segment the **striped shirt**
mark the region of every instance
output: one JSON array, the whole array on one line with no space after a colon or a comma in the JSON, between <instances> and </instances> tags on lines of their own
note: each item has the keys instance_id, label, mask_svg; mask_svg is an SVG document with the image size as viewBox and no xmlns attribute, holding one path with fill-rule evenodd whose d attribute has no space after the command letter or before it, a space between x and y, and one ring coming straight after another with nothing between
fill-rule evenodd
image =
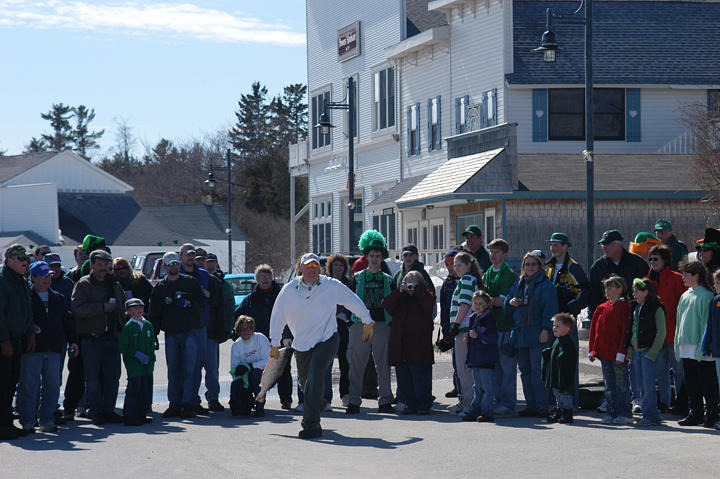
<instances>
[{"instance_id":1,"label":"striped shirt","mask_svg":"<svg viewBox=\"0 0 720 479\"><path fill-rule=\"evenodd\" d=\"M453 293L450 314L450 323L456 322L456 319L460 305L464 303L472 306L472 297L474 292L479 289L477 279L468 273L459 280ZM472 308L470 308L460 324L461 329L469 327L469 317L472 312Z\"/></svg>"}]
</instances>

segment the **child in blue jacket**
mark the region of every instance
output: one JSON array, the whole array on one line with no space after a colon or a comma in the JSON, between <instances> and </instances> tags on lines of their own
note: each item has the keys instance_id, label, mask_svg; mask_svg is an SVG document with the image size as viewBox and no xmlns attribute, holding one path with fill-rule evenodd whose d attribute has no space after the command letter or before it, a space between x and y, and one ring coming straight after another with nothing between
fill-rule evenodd
<instances>
[{"instance_id":1,"label":"child in blue jacket","mask_svg":"<svg viewBox=\"0 0 720 479\"><path fill-rule=\"evenodd\" d=\"M488 293L482 290L478 290L473 293L472 300L473 312L469 318L470 326L465 340L468 345L468 350L466 364L471 370L474 383L474 397L470 407L470 411L463 417L463 421L494 422L494 413L493 406L494 392L493 381L495 366L498 359L497 332L497 326L495 320L490 312L492 299Z\"/></svg>"}]
</instances>

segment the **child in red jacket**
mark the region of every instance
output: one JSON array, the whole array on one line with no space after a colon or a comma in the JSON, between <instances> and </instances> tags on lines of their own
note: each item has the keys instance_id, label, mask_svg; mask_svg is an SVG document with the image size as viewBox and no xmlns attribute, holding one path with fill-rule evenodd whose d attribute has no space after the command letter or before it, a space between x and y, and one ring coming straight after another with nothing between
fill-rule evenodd
<instances>
[{"instance_id":1,"label":"child in red jacket","mask_svg":"<svg viewBox=\"0 0 720 479\"><path fill-rule=\"evenodd\" d=\"M608 406L607 415L603 417L602 424L628 424L632 422L632 413L630 405L630 396L628 370L626 359L626 350L624 343L625 334L630 316L630 307L628 299L628 289L626 283L621 277L614 275L603 281L604 290L608 300L597 307L592 318L589 340L589 359L594 362L597 357L601 362Z\"/></svg>"}]
</instances>

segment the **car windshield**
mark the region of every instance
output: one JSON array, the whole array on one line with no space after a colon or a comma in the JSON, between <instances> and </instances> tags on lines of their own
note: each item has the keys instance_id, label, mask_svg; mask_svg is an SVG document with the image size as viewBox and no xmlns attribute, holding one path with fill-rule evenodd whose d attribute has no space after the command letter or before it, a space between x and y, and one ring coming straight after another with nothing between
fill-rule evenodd
<instances>
[{"instance_id":1,"label":"car windshield","mask_svg":"<svg viewBox=\"0 0 720 479\"><path fill-rule=\"evenodd\" d=\"M233 289L234 295L249 295L252 291L253 288L256 283L254 278L250 277L251 278L225 278L231 285Z\"/></svg>"}]
</instances>

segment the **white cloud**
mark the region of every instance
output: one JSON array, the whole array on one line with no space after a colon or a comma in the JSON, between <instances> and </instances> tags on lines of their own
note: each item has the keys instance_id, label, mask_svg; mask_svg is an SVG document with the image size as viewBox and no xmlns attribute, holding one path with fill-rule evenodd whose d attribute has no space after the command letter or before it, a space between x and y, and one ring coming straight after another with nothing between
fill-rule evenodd
<instances>
[{"instance_id":1,"label":"white cloud","mask_svg":"<svg viewBox=\"0 0 720 479\"><path fill-rule=\"evenodd\" d=\"M105 33L122 33L134 35L155 34L220 42L234 43L243 42L289 46L305 45L305 35L291 30L289 26L279 23L266 23L255 17L246 16L241 12L230 13L214 9L208 9L192 3L108 2L103 4L95 4L79 1L66 1L0 0L0 25L23 25L27 27L41 29L58 28L91 31Z\"/></svg>"}]
</instances>

